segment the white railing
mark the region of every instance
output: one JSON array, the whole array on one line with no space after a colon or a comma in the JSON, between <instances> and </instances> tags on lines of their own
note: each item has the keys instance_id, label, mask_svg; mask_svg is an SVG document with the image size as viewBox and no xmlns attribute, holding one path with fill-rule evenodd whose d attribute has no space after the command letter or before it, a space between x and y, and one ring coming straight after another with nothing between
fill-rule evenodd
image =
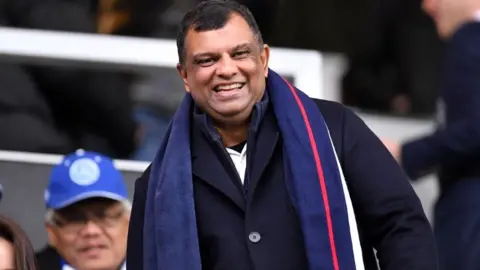
<instances>
[{"instance_id":1,"label":"white railing","mask_svg":"<svg viewBox=\"0 0 480 270\"><path fill-rule=\"evenodd\" d=\"M95 34L85 34L38 30L31 30L0 27L0 57L11 58L31 62L46 61L50 64L72 64L79 65L92 64L114 68L142 69L164 67L175 68L178 60L175 40L124 37ZM319 98L323 96L322 63L322 56L316 51L285 49L281 48L271 48L270 67L280 74L294 77L297 86L311 96Z\"/></svg>"},{"instance_id":2,"label":"white railing","mask_svg":"<svg viewBox=\"0 0 480 270\"><path fill-rule=\"evenodd\" d=\"M60 163L64 156L62 155L49 154L39 153L21 152L17 151L10 151L0 150L0 162L24 163L25 164L36 164L50 166L54 166ZM148 162L133 161L127 160L113 160L115 167L119 170L126 172L131 172L140 173L144 172L150 163Z\"/></svg>"}]
</instances>

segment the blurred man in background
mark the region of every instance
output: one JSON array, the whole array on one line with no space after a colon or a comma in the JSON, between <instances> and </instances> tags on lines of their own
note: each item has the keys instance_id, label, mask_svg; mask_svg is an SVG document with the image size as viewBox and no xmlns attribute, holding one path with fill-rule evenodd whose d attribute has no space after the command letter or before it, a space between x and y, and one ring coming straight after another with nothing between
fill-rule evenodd
<instances>
[{"instance_id":1,"label":"blurred man in background","mask_svg":"<svg viewBox=\"0 0 480 270\"><path fill-rule=\"evenodd\" d=\"M127 190L122 175L114 166L109 158L93 152L85 152L80 150L75 153L65 157L60 164L53 169L48 187L45 193L45 200L47 208L46 219L46 229L48 234L49 246L37 254L38 263L41 270L123 270L126 252L127 233L131 207L127 197Z\"/></svg>"},{"instance_id":2,"label":"blurred man in background","mask_svg":"<svg viewBox=\"0 0 480 270\"><path fill-rule=\"evenodd\" d=\"M435 21L439 35L448 42L446 62L442 83L441 96L443 106L439 108L441 122L437 131L432 135L400 145L387 140L383 141L394 156L398 160L412 180L418 179L438 168L441 194L435 210L434 225L442 269L446 270L455 269L469 270L480 269L480 213L477 208L480 203L480 143L480 0L424 0L423 5L424 9Z\"/></svg>"},{"instance_id":3,"label":"blurred man in background","mask_svg":"<svg viewBox=\"0 0 480 270\"><path fill-rule=\"evenodd\" d=\"M371 112L413 116L431 116L435 110L438 85L437 81L444 45L436 33L435 26L432 19L421 10L422 0L366 0L372 4L364 4L369 12L358 13L370 15L354 19L358 24L356 33L351 35L352 48L346 54L349 64L342 80L342 102L348 106L353 106Z\"/></svg>"}]
</instances>

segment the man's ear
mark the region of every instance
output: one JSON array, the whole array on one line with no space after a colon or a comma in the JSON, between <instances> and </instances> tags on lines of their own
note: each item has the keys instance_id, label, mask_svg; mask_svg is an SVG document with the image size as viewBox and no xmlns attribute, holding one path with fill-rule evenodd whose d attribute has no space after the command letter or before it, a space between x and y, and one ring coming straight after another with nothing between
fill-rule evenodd
<instances>
[{"instance_id":1,"label":"man's ear","mask_svg":"<svg viewBox=\"0 0 480 270\"><path fill-rule=\"evenodd\" d=\"M182 79L184 84L185 90L188 93L190 93L190 87L188 83L187 76L187 72L185 68L179 63L177 65L177 70L179 73L179 74Z\"/></svg>"},{"instance_id":2,"label":"man's ear","mask_svg":"<svg viewBox=\"0 0 480 270\"><path fill-rule=\"evenodd\" d=\"M269 59L270 53L270 49L268 45L264 43L261 54L261 59L264 71L264 76L267 77L268 77Z\"/></svg>"},{"instance_id":3,"label":"man's ear","mask_svg":"<svg viewBox=\"0 0 480 270\"><path fill-rule=\"evenodd\" d=\"M45 223L48 239L48 244L53 247L56 247L58 242L58 239L54 229L51 224Z\"/></svg>"}]
</instances>

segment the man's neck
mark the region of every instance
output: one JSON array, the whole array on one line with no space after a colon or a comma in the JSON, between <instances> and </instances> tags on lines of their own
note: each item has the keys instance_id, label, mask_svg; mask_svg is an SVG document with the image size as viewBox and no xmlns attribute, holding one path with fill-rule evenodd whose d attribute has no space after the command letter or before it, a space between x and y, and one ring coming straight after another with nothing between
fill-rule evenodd
<instances>
[{"instance_id":1,"label":"man's neck","mask_svg":"<svg viewBox=\"0 0 480 270\"><path fill-rule=\"evenodd\" d=\"M222 139L223 145L226 147L230 147L238 144L243 142L247 140L248 132L248 124L244 124L244 125L237 126L221 127L216 127L217 130L219 134Z\"/></svg>"},{"instance_id":2,"label":"man's neck","mask_svg":"<svg viewBox=\"0 0 480 270\"><path fill-rule=\"evenodd\" d=\"M480 9L479 9L475 11L474 16L474 21L479 22L480 22Z\"/></svg>"}]
</instances>

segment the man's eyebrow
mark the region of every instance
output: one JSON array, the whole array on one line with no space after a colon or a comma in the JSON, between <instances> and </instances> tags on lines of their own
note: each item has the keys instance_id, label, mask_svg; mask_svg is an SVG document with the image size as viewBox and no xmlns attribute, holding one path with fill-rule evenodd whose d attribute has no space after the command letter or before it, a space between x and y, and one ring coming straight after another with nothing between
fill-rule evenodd
<instances>
[{"instance_id":1,"label":"man's eyebrow","mask_svg":"<svg viewBox=\"0 0 480 270\"><path fill-rule=\"evenodd\" d=\"M245 43L239 44L229 50L230 52L234 52L239 50L248 48L252 47L252 43L248 43L249 42ZM218 55L217 53L209 52L202 52L204 53L200 53L193 55L194 60L195 59L205 57L212 57Z\"/></svg>"},{"instance_id":2,"label":"man's eyebrow","mask_svg":"<svg viewBox=\"0 0 480 270\"><path fill-rule=\"evenodd\" d=\"M237 45L232 48L231 50L232 52L237 51L243 49L249 48L253 45L250 43L244 43Z\"/></svg>"},{"instance_id":3,"label":"man's eyebrow","mask_svg":"<svg viewBox=\"0 0 480 270\"><path fill-rule=\"evenodd\" d=\"M193 57L194 59L206 57L211 57L217 54L210 52L203 52L205 53L200 53L193 55Z\"/></svg>"}]
</instances>

